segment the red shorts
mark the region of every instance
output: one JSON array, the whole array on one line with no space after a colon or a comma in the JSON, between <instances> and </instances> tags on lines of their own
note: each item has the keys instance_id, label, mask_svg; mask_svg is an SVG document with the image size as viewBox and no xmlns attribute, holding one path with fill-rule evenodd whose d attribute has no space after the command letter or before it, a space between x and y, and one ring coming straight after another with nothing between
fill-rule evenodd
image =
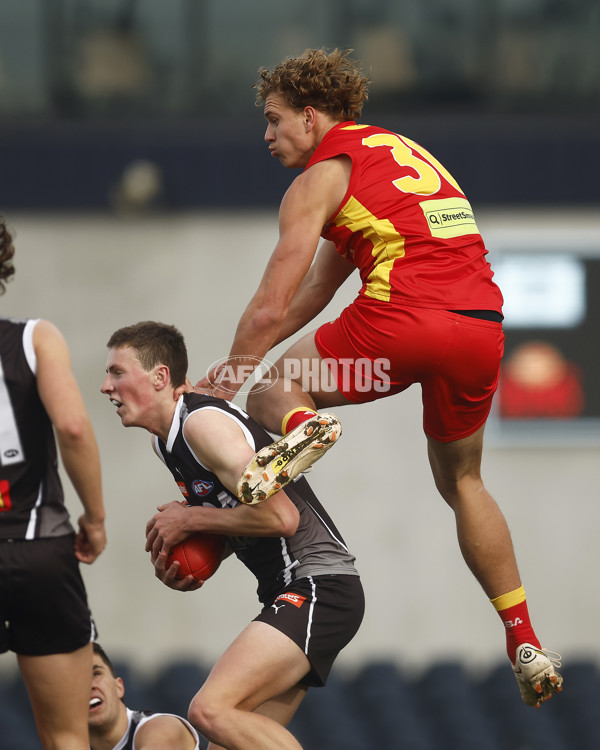
<instances>
[{"instance_id":1,"label":"red shorts","mask_svg":"<svg viewBox=\"0 0 600 750\"><path fill-rule=\"evenodd\" d=\"M477 431L486 422L498 382L500 362L503 354L504 336L501 323L473 318L447 311L424 308L406 307L371 299L361 295L335 320L320 327L315 333L315 343L322 358L327 360L340 392L352 402L363 403L399 393L418 381L422 387L424 433L436 440L446 442L466 437Z\"/></svg>"}]
</instances>

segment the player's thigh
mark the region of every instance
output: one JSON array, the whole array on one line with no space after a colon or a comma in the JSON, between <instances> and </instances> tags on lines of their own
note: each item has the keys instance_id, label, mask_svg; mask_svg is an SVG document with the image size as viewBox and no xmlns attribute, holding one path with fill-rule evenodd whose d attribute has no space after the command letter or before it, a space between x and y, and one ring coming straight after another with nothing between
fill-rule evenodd
<instances>
[{"instance_id":1,"label":"player's thigh","mask_svg":"<svg viewBox=\"0 0 600 750\"><path fill-rule=\"evenodd\" d=\"M437 319L437 328L444 333L445 342L435 367L424 372L421 378L423 406L423 426L428 437L442 443L455 442L475 434L485 423L489 415L499 378L500 364L503 352L504 335L500 324L490 321L472 319L446 311L432 311L429 316L433 322Z\"/></svg>"},{"instance_id":2,"label":"player's thigh","mask_svg":"<svg viewBox=\"0 0 600 750\"><path fill-rule=\"evenodd\" d=\"M285 389L292 383L299 384L303 390L311 395L317 407L322 408L345 405L351 403L339 390L331 369L331 363L323 359L315 343L315 330L304 336L291 346L275 364L279 387Z\"/></svg>"},{"instance_id":3,"label":"player's thigh","mask_svg":"<svg viewBox=\"0 0 600 750\"><path fill-rule=\"evenodd\" d=\"M358 299L342 311L339 318L320 327L314 334L315 347L327 365L338 391L350 403L366 403L400 393L419 379L420 375L436 357L439 350L438 342L429 342L429 331L423 332L422 311Z\"/></svg>"},{"instance_id":4,"label":"player's thigh","mask_svg":"<svg viewBox=\"0 0 600 750\"><path fill-rule=\"evenodd\" d=\"M292 689L306 675L310 668L309 661L304 653L289 637L265 623L253 621L242 631L216 663L205 683L192 702L208 701L210 704L241 708L252 711L267 701Z\"/></svg>"},{"instance_id":5,"label":"player's thigh","mask_svg":"<svg viewBox=\"0 0 600 750\"><path fill-rule=\"evenodd\" d=\"M92 674L92 648L91 643L73 652L40 656L17 655L20 670L27 688L40 736L57 736L81 733L86 737Z\"/></svg>"}]
</instances>

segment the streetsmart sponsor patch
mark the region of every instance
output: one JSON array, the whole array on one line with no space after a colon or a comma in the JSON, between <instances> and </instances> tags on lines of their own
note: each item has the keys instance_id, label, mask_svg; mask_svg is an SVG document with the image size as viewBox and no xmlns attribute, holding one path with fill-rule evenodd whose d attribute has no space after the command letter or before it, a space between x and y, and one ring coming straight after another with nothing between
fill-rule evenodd
<instances>
[{"instance_id":1,"label":"streetsmart sponsor patch","mask_svg":"<svg viewBox=\"0 0 600 750\"><path fill-rule=\"evenodd\" d=\"M466 199L457 197L445 199L423 201L419 204L422 210L433 237L447 239L469 234L479 234L472 208Z\"/></svg>"}]
</instances>

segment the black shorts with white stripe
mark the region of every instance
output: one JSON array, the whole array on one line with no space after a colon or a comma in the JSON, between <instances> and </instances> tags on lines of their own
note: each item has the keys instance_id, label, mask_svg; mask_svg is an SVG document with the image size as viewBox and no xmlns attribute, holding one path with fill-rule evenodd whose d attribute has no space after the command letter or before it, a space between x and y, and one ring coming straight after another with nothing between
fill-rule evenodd
<instances>
[{"instance_id":1,"label":"black shorts with white stripe","mask_svg":"<svg viewBox=\"0 0 600 750\"><path fill-rule=\"evenodd\" d=\"M356 575L320 575L301 578L280 591L272 603L265 606L255 621L265 622L286 635L306 654L310 664L310 670L300 683L309 686L324 686L332 666L339 653L352 639L358 630L363 618L365 606L364 595L360 577Z\"/></svg>"},{"instance_id":2,"label":"black shorts with white stripe","mask_svg":"<svg viewBox=\"0 0 600 750\"><path fill-rule=\"evenodd\" d=\"M1 540L0 545L0 637L0 653L9 650L22 655L37 656L71 652L84 646L96 637L96 630L89 610L86 592L74 549L74 535L68 535L30 540Z\"/></svg>"}]
</instances>

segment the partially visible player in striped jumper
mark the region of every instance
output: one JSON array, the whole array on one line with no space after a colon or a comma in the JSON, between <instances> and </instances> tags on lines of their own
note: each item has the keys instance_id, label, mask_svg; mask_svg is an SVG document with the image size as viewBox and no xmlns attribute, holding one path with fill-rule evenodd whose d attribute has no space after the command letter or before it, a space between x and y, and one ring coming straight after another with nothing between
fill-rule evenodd
<instances>
[{"instance_id":1,"label":"partially visible player in striped jumper","mask_svg":"<svg viewBox=\"0 0 600 750\"><path fill-rule=\"evenodd\" d=\"M95 436L78 386L72 372L68 347L60 331L48 321L0 318L0 652L14 651L28 691L40 739L45 750L89 750L87 718L92 658L92 640L96 633L78 563L92 563L106 546L100 463ZM62 463L84 509L75 534L64 501L57 462L57 442ZM0 218L0 294L14 271L12 234Z\"/></svg>"},{"instance_id":2,"label":"partially visible player in striped jumper","mask_svg":"<svg viewBox=\"0 0 600 750\"><path fill-rule=\"evenodd\" d=\"M197 732L185 718L170 713L150 712L142 710L133 710L125 705L126 686L102 647L96 641L93 645L93 662L92 685L89 707L90 750L200 750L200 744Z\"/></svg>"}]
</instances>

